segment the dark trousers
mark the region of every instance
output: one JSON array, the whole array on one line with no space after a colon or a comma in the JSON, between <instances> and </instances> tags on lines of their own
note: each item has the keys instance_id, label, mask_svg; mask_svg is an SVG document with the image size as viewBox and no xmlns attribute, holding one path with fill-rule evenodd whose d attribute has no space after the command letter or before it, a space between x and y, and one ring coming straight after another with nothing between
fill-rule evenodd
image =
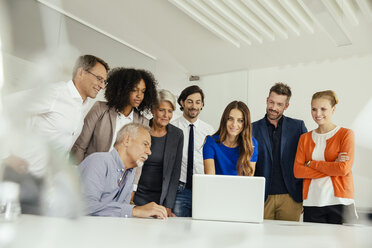
<instances>
[{"instance_id":1,"label":"dark trousers","mask_svg":"<svg viewBox=\"0 0 372 248\"><path fill-rule=\"evenodd\" d=\"M333 224L342 224L343 222L343 211L344 205L339 204L341 205L336 205L320 207L311 207L303 206L304 210L303 221L306 222L326 223Z\"/></svg>"}]
</instances>

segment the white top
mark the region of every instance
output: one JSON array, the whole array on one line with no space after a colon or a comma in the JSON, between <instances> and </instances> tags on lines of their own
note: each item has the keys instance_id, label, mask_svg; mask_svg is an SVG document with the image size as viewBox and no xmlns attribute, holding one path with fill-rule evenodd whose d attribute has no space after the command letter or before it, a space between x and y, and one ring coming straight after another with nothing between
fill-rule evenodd
<instances>
[{"instance_id":1,"label":"white top","mask_svg":"<svg viewBox=\"0 0 372 248\"><path fill-rule=\"evenodd\" d=\"M307 199L303 201L303 206L315 206L320 207L340 204L347 205L354 203L353 199L334 197L334 190L331 178L330 176L321 178L317 179L312 179L309 188L308 195ZM341 126L337 126L337 127L327 133L321 134L315 132L315 129L312 133L312 138L315 144L315 146L312 155L312 160L321 161L325 161L324 155L327 143L326 144L327 140L334 136L339 130Z\"/></svg>"},{"instance_id":2,"label":"white top","mask_svg":"<svg viewBox=\"0 0 372 248\"><path fill-rule=\"evenodd\" d=\"M12 152L29 162L29 172L34 175L41 176L44 172L46 166L48 153L50 144L58 152L67 155L78 136L79 136L83 126L83 117L87 104L83 102L82 98L75 86L72 80L66 82L54 83L43 88L32 89L16 93L8 97L10 106L18 106L23 103L27 115L27 127L31 129L31 134L40 139L31 141L25 140L24 147Z\"/></svg>"},{"instance_id":3,"label":"white top","mask_svg":"<svg viewBox=\"0 0 372 248\"><path fill-rule=\"evenodd\" d=\"M128 116L126 116L120 113L118 113L116 120L116 127L113 134L113 137L111 146L110 151L112 150L115 142L116 141L117 133L124 125L128 124L133 122L133 117L134 111L132 108L132 110Z\"/></svg>"},{"instance_id":4,"label":"white top","mask_svg":"<svg viewBox=\"0 0 372 248\"><path fill-rule=\"evenodd\" d=\"M194 125L194 159L193 174L204 174L204 170L202 149L205 139L207 135L211 135L215 132L212 126L199 119L198 119L193 123L189 122L183 115L170 123L182 130L184 135L184 141L181 171L180 180L186 184L187 172L187 161L188 149L189 135L190 129L189 125L192 124Z\"/></svg>"}]
</instances>

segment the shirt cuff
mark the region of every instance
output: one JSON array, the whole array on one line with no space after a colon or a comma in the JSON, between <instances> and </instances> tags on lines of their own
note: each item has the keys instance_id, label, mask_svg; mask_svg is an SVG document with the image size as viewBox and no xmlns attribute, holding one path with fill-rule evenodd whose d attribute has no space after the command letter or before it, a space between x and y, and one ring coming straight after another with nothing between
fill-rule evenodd
<instances>
[{"instance_id":1,"label":"shirt cuff","mask_svg":"<svg viewBox=\"0 0 372 248\"><path fill-rule=\"evenodd\" d=\"M132 213L133 209L135 206L136 205L124 204L121 212L122 217L128 218L132 217Z\"/></svg>"}]
</instances>

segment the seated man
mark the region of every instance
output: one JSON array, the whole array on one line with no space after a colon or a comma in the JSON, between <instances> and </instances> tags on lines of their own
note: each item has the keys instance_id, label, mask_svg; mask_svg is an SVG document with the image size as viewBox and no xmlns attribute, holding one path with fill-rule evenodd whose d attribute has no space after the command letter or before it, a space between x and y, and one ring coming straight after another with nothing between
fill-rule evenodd
<instances>
[{"instance_id":1,"label":"seated man","mask_svg":"<svg viewBox=\"0 0 372 248\"><path fill-rule=\"evenodd\" d=\"M144 162L151 153L150 149L151 145L151 137L148 128L140 124L130 123L119 130L113 149L109 152L100 152L89 155L78 167L84 188L84 196L86 200L86 204L87 214L95 216L138 217L151 217L149 216L159 217L163 219L167 218L167 212L165 208L153 202L141 206L129 205L135 176L133 168L142 166Z\"/></svg>"}]
</instances>

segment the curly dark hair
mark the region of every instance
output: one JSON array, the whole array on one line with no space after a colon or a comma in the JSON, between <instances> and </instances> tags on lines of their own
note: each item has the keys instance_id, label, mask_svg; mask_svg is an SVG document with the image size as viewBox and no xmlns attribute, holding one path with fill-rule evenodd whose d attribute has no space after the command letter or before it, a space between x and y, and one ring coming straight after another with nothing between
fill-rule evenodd
<instances>
[{"instance_id":1,"label":"curly dark hair","mask_svg":"<svg viewBox=\"0 0 372 248\"><path fill-rule=\"evenodd\" d=\"M152 73L148 71L140 69L118 67L113 69L112 69L108 75L105 96L108 106L114 108L118 111L121 111L125 106L129 105L129 96L131 91L140 81L142 79L144 80L146 87L145 95L143 100L137 109L141 112L150 112L152 105L156 104L157 100L157 82Z\"/></svg>"}]
</instances>

